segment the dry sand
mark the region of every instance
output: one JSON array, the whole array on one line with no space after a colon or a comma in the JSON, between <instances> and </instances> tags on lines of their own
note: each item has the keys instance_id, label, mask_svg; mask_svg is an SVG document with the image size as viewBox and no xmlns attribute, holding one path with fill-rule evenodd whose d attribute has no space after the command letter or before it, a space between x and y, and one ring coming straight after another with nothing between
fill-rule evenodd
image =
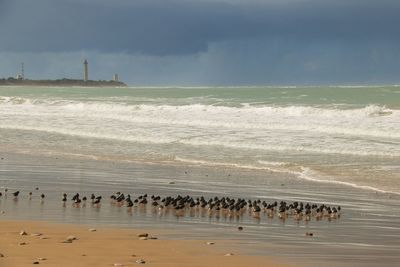
<instances>
[{"instance_id":1,"label":"dry sand","mask_svg":"<svg viewBox=\"0 0 400 267\"><path fill-rule=\"evenodd\" d=\"M0 221L0 267L29 266L36 264L44 266L70 267L89 266L145 266L198 267L202 266L213 267L228 266L232 267L247 266L283 266L283 264L278 264L271 259L263 256L243 255L237 249L232 249L234 243L226 240L165 240L156 233L134 229L96 228L90 232L91 227L72 225L51 224L42 222L20 221ZM147 233L151 236L158 237L158 239L139 240L138 235L142 233ZM78 238L70 243L63 243L70 235ZM26 231L26 235L21 235L21 230ZM139 259L146 263L138 263ZM215 242L211 246L208 242ZM233 254L228 256L229 252Z\"/></svg>"}]
</instances>

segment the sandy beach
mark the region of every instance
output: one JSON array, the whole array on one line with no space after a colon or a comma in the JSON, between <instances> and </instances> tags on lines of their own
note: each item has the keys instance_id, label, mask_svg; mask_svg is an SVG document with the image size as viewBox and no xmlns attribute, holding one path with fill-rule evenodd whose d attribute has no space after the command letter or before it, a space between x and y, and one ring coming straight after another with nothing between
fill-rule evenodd
<instances>
[{"instance_id":1,"label":"sandy beach","mask_svg":"<svg viewBox=\"0 0 400 267\"><path fill-rule=\"evenodd\" d=\"M112 266L117 263L136 267L136 261L141 259L151 266L274 266L286 265L301 266L396 266L399 251L398 234L398 217L394 212L398 210L398 198L393 195L388 195L337 186L332 192L332 185L309 186L300 181L286 179L282 187L282 179L271 175L269 180L264 180L264 173L245 171L226 174L229 170L190 166L131 163L118 163L105 161L74 159L7 153L3 153L3 160L0 160L3 195L0 199L0 251L4 256L0 261L0 266L20 266L31 265L35 262L51 266ZM341 218L304 221L296 221L291 217L283 221L276 215L272 218L263 211L257 219L245 212L241 217L217 217L215 212L211 215L207 212L187 212L182 216L178 216L171 210L162 212L151 205L130 208L117 205L110 200L110 194L120 191L136 197L144 193L162 196L191 194L195 196L204 195L207 199L216 196L241 196L240 192L246 192L247 198L267 195L266 201L307 199L311 202L340 204L343 208ZM71 199L78 191L82 197L94 193L103 197L100 207L89 202L76 205ZM146 233L159 239L139 240L139 233ZM240 183L250 175L257 186ZM215 182L216 177L226 176L228 180L222 184ZM71 243L62 243L69 236L78 237ZM61 200L63 191L69 195L65 204ZM12 195L17 190L21 191L17 198ZM26 231L28 235L20 236L22 230ZM96 228L96 232L89 232L89 228ZM382 241L381 236L391 237ZM243 227L244 231L238 231L239 226ZM314 236L306 236L310 231ZM31 235L39 232L41 236ZM38 258L47 258L43 262ZM41 200L41 193L46 197ZM214 245L206 244L214 241Z\"/></svg>"},{"instance_id":2,"label":"sandy beach","mask_svg":"<svg viewBox=\"0 0 400 267\"><path fill-rule=\"evenodd\" d=\"M399 128L400 114L397 101L399 87L383 87L343 88L339 87L269 88L141 88L32 88L24 87L0 88L0 218L1 226L0 249L2 266L25 266L37 261L42 265L65 266L111 266L115 264L134 265L141 259L151 266L267 266L276 263L296 266L355 267L397 266L400 259L400 239ZM139 240L137 234L144 232L159 239ZM372 105L370 100L383 93L387 95ZM62 243L70 235L78 238L71 243ZM50 239L41 239L31 233L41 233ZM28 235L18 235L23 229ZM321 100L322 93L328 97Z\"/></svg>"},{"instance_id":3,"label":"sandy beach","mask_svg":"<svg viewBox=\"0 0 400 267\"><path fill-rule=\"evenodd\" d=\"M216 266L228 266L232 267L249 266L286 266L266 257L245 255L236 249L232 249L232 242L225 240L165 240L162 233L152 232L136 229L92 228L83 226L26 221L0 221L0 252L2 256L0 260L0 266L30 266L34 264L49 266L133 266L139 265L162 266L205 266L209 267ZM149 235L147 239L138 236L145 233ZM67 239L75 239L68 243Z\"/></svg>"}]
</instances>

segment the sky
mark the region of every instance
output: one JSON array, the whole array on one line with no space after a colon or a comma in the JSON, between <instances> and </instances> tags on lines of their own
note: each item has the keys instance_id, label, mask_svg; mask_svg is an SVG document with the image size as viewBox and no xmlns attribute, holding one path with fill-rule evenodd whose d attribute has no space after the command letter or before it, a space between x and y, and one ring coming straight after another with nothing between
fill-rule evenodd
<instances>
[{"instance_id":1,"label":"sky","mask_svg":"<svg viewBox=\"0 0 400 267\"><path fill-rule=\"evenodd\" d=\"M260 85L371 84L400 84L400 1L392 0L111 0L0 0L0 77L15 76L20 70L21 61L25 63L25 77L33 79L82 78L82 63L85 58L89 61L89 77L95 80L108 80L117 72L123 81L133 86Z\"/></svg>"}]
</instances>

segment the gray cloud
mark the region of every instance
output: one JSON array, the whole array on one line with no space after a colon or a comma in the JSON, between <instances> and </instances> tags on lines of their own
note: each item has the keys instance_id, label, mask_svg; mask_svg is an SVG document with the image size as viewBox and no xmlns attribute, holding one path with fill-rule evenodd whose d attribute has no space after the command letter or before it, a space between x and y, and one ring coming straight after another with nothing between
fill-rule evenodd
<instances>
[{"instance_id":1,"label":"gray cloud","mask_svg":"<svg viewBox=\"0 0 400 267\"><path fill-rule=\"evenodd\" d=\"M26 51L31 52L95 50L105 52L115 52L138 53L152 55L167 55L190 54L206 51L210 43L232 40L280 38L286 42L330 40L346 41L380 39L399 42L400 36L400 17L398 13L400 3L393 1L327 1L282 1L286 4L275 1L254 1L247 5L226 1L117 1L113 2L79 1L39 0L35 1L17 0L12 13L0 27L0 33L11 37L0 44L0 50L19 52Z\"/></svg>"},{"instance_id":2,"label":"gray cloud","mask_svg":"<svg viewBox=\"0 0 400 267\"><path fill-rule=\"evenodd\" d=\"M343 43L322 42L309 45L299 53L299 43L290 43L283 45L279 40L247 41L228 41L211 44L207 51L191 55L155 56L120 53L84 52L50 53L0 53L0 72L6 76L14 76L19 69L19 63L24 60L26 68L26 76L30 78L82 78L82 59L89 58L90 75L91 79L111 79L112 73L119 73L122 80L132 85L249 85L272 84L332 84L355 83L359 84L374 83L398 83L398 69L400 69L400 51L397 45L380 42L373 42L365 45L361 42L350 45Z\"/></svg>"},{"instance_id":3,"label":"gray cloud","mask_svg":"<svg viewBox=\"0 0 400 267\"><path fill-rule=\"evenodd\" d=\"M373 83L399 83L400 55L400 17L398 13L400 2L393 0L376 1L372 0L269 0L136 0L0 0L0 76L13 76L23 60L26 64L28 78L80 78L82 59L89 58L92 79L110 79L112 73L118 72L123 80L131 84L138 85L258 84Z\"/></svg>"}]
</instances>

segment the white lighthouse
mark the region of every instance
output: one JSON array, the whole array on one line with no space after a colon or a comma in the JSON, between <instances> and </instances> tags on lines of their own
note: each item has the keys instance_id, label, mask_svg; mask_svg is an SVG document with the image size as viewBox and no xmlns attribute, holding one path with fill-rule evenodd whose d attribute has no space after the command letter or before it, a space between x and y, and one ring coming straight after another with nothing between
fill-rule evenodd
<instances>
[{"instance_id":1,"label":"white lighthouse","mask_svg":"<svg viewBox=\"0 0 400 267\"><path fill-rule=\"evenodd\" d=\"M88 80L89 75L88 74L88 62L85 58L83 65L84 65L83 80L85 82L89 81Z\"/></svg>"}]
</instances>

